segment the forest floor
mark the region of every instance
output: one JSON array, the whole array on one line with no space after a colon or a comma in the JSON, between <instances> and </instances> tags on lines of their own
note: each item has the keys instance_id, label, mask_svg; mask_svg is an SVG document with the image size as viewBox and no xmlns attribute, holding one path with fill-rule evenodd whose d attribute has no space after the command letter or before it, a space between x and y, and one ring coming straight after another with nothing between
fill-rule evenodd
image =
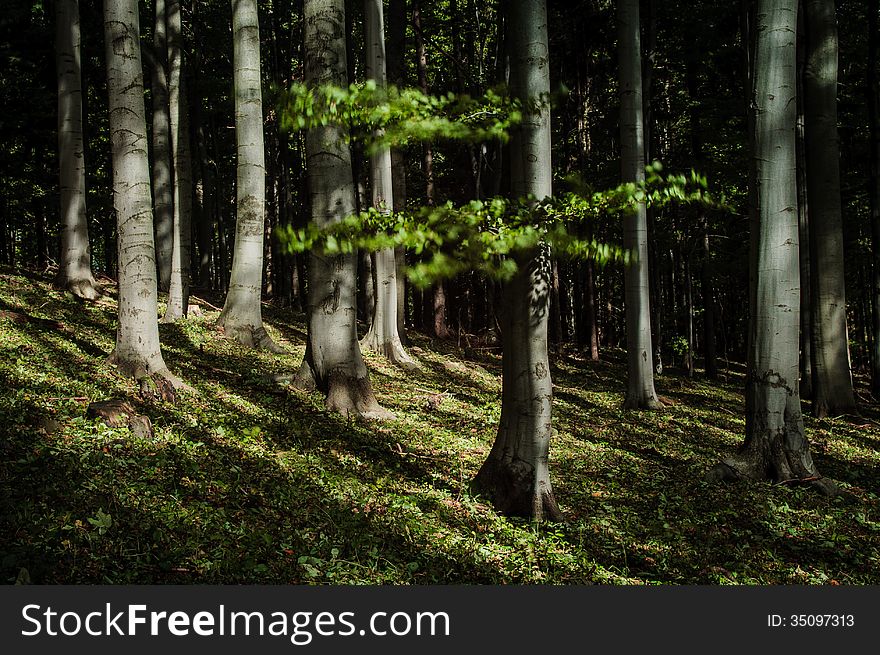
<instances>
[{"instance_id":1,"label":"forest floor","mask_svg":"<svg viewBox=\"0 0 880 655\"><path fill-rule=\"evenodd\" d=\"M247 583L362 584L481 583L622 584L879 584L880 576L880 407L863 401L861 418L805 421L819 470L838 481L846 493L829 499L808 488L753 483L708 484L705 471L740 444L744 432L743 366L725 366L717 384L666 372L656 380L659 392L673 403L655 413L622 410L626 374L621 353L612 353L596 364L567 349L553 358L555 425L559 431L551 446L551 474L565 522L539 525L502 517L470 493L468 484L491 447L500 413L500 358L497 350L465 350L413 334L411 351L423 370L410 375L371 354L366 355L377 397L398 418L382 423L353 422L325 411L321 396L296 391L278 382L297 370L305 347L303 315L265 305L268 332L291 352L281 356L249 351L224 338L213 326L219 312L195 297L204 314L160 329L166 363L195 389L179 396L177 404L139 402L133 381L123 378L105 361L115 342L115 301L111 295L92 305L51 289L47 277L0 271L0 568L2 582L28 577L35 583ZM89 402L126 397L152 420L156 437L137 436L86 417Z\"/></svg>"}]
</instances>

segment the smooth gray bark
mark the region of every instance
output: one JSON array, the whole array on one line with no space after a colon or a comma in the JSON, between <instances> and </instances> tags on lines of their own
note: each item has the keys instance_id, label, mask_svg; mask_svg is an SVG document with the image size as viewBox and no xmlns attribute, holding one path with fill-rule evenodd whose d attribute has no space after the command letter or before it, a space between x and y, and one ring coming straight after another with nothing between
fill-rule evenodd
<instances>
[{"instance_id":1,"label":"smooth gray bark","mask_svg":"<svg viewBox=\"0 0 880 655\"><path fill-rule=\"evenodd\" d=\"M311 251L309 263L308 305L308 333L305 357L297 377L297 386L307 389L317 389L325 393L327 407L344 415L355 415L365 418L386 418L391 416L376 400L358 343L356 319L356 260L354 255L328 256L319 251ZM341 127L329 125L310 129L306 132L307 188L312 219L320 228L339 221L355 211L355 190L351 172L351 156ZM345 13L343 0L304 0L304 17L305 82L311 85L329 84L346 85L347 79Z\"/></svg>"},{"instance_id":2,"label":"smooth gray bark","mask_svg":"<svg viewBox=\"0 0 880 655\"><path fill-rule=\"evenodd\" d=\"M804 80L804 94L806 169L811 258L812 360L812 392L814 417L822 417L856 412L849 358L846 317L843 236L839 164L839 142L837 128L837 92L838 42L834 0L806 0L804 4L807 44Z\"/></svg>"},{"instance_id":3,"label":"smooth gray bark","mask_svg":"<svg viewBox=\"0 0 880 655\"><path fill-rule=\"evenodd\" d=\"M497 510L506 514L524 516L537 521L562 519L553 491L548 467L551 432L552 388L547 343L551 266L549 247L541 246L538 250L520 257L518 274L504 287L505 301L501 317L503 345L501 421L491 452L473 481L474 490L490 498ZM534 111L524 111L523 122L511 133L511 192L520 198L532 194L539 199L552 195L550 110L547 100L550 90L546 0L513 0L509 6L509 50L511 66L511 92L525 101L534 103Z\"/></svg>"},{"instance_id":4,"label":"smooth gray bark","mask_svg":"<svg viewBox=\"0 0 880 655\"><path fill-rule=\"evenodd\" d=\"M159 288L164 291L169 290L171 275L173 246L174 214L171 131L169 108L168 44L166 0L154 0L155 19L153 35L152 100L153 111L152 128L153 159L152 163L153 207L155 223L157 268Z\"/></svg>"},{"instance_id":5,"label":"smooth gray bark","mask_svg":"<svg viewBox=\"0 0 880 655\"><path fill-rule=\"evenodd\" d=\"M172 255L168 302L163 321L170 322L186 317L189 303L191 258L192 171L189 118L183 56L183 39L180 0L168 0L167 15L169 78L169 112L174 185Z\"/></svg>"},{"instance_id":6,"label":"smooth gray bark","mask_svg":"<svg viewBox=\"0 0 880 655\"><path fill-rule=\"evenodd\" d=\"M654 387L652 357L646 209L644 203L638 203L636 211L627 213L624 218L624 247L634 253L636 260L627 267L624 277L625 290L628 384L624 407L630 409L652 409L661 407ZM618 52L620 68L620 92L621 102L620 115L622 180L627 181L642 182L645 174L643 114L642 97L639 4L638 0L620 0L617 4L618 38Z\"/></svg>"},{"instance_id":7,"label":"smooth gray bark","mask_svg":"<svg viewBox=\"0 0 880 655\"><path fill-rule=\"evenodd\" d=\"M754 255L751 262L754 280L754 292L746 389L746 437L738 453L726 459L709 473L709 478L714 480L743 478L781 482L810 481L829 494L835 487L817 473L805 434L799 395L799 332L800 290L795 134L796 112L796 34L797 0L758 0L756 26L756 52L753 88L753 160L757 175L756 192L758 232L752 235Z\"/></svg>"},{"instance_id":8,"label":"smooth gray bark","mask_svg":"<svg viewBox=\"0 0 880 655\"><path fill-rule=\"evenodd\" d=\"M84 149L82 119L81 60L80 48L81 42L78 0L58 0L56 4L56 56L58 91L58 138L60 197L60 209L62 221L61 246L59 270L54 283L56 287L67 290L79 297L90 300L98 298L102 293L92 273L86 207Z\"/></svg>"},{"instance_id":9,"label":"smooth gray bark","mask_svg":"<svg viewBox=\"0 0 880 655\"><path fill-rule=\"evenodd\" d=\"M157 315L157 288L149 166L141 61L138 8L136 0L118 0L104 2L104 19L109 105L109 123L112 153L114 207L117 220L119 272L118 324L116 346L110 358L124 374L131 375L138 379L157 376L167 379L177 386L181 382L167 371L160 349Z\"/></svg>"},{"instance_id":10,"label":"smooth gray bark","mask_svg":"<svg viewBox=\"0 0 880 655\"><path fill-rule=\"evenodd\" d=\"M227 336L249 347L284 352L270 337L263 326L261 311L265 217L265 161L260 64L260 43L256 0L232 0L232 18L234 49L234 72L237 160L236 197L236 234L231 275L226 300L218 322L224 329Z\"/></svg>"},{"instance_id":11,"label":"smooth gray bark","mask_svg":"<svg viewBox=\"0 0 880 655\"><path fill-rule=\"evenodd\" d=\"M416 368L416 364L403 347L398 332L398 301L397 266L394 250L389 248L375 253L375 268L376 290L372 321L369 330L360 343L361 347L381 353L391 361L406 368ZM381 0L364 0L367 78L374 80L379 88L387 87L383 9ZM385 213L390 213L394 207L391 151L388 147L383 147L373 153L370 162L370 173L373 207Z\"/></svg>"}]
</instances>

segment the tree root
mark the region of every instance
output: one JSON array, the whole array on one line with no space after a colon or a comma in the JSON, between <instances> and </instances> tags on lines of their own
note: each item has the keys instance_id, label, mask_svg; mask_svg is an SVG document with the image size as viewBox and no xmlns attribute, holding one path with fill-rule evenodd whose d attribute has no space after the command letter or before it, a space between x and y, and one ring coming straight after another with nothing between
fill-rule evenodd
<instances>
[{"instance_id":1,"label":"tree root","mask_svg":"<svg viewBox=\"0 0 880 655\"><path fill-rule=\"evenodd\" d=\"M53 287L59 290L66 291L81 299L92 301L99 299L104 293L101 287L92 276L86 278L74 279L69 279L62 273L60 272L53 282Z\"/></svg>"},{"instance_id":2,"label":"tree root","mask_svg":"<svg viewBox=\"0 0 880 655\"><path fill-rule=\"evenodd\" d=\"M218 326L222 328L226 336L231 339L246 347L270 352L276 354L286 354L289 352L285 348L275 343L263 325L256 326L252 325L233 326L226 322L218 320Z\"/></svg>"}]
</instances>

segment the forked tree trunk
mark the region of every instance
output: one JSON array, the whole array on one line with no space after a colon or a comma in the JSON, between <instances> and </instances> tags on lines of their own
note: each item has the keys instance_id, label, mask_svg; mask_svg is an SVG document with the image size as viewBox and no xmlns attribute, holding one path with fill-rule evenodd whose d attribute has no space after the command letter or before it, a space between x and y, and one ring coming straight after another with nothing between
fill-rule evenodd
<instances>
[{"instance_id":1,"label":"forked tree trunk","mask_svg":"<svg viewBox=\"0 0 880 655\"><path fill-rule=\"evenodd\" d=\"M84 148L82 122L81 59L80 49L81 39L78 0L58 0L56 4L56 56L58 87L58 140L60 183L60 209L62 220L61 246L59 271L54 283L56 287L67 290L81 298L93 300L102 295L92 273L86 206Z\"/></svg>"},{"instance_id":2,"label":"forked tree trunk","mask_svg":"<svg viewBox=\"0 0 880 655\"><path fill-rule=\"evenodd\" d=\"M157 315L157 287L146 124L140 48L138 7L136 0L118 0L104 3L104 18L109 104L109 123L112 153L114 204L117 220L119 263L118 282L119 290L117 339L115 349L109 358L124 373L137 379L161 377L177 386L181 382L168 372L160 348Z\"/></svg>"},{"instance_id":3,"label":"forked tree trunk","mask_svg":"<svg viewBox=\"0 0 880 655\"><path fill-rule=\"evenodd\" d=\"M173 161L174 199L171 274L167 306L163 321L170 322L186 317L189 303L191 258L192 172L189 117L183 59L183 39L180 0L167 0L167 20L169 75L169 107L171 146Z\"/></svg>"},{"instance_id":4,"label":"forked tree trunk","mask_svg":"<svg viewBox=\"0 0 880 655\"><path fill-rule=\"evenodd\" d=\"M169 93L167 21L166 0L154 0L155 17L153 37L152 98L153 111L152 118L152 127L153 159L152 163L153 207L155 221L156 251L159 289L166 292L170 286L173 246L174 215L171 128L169 110Z\"/></svg>"},{"instance_id":5,"label":"forked tree trunk","mask_svg":"<svg viewBox=\"0 0 880 655\"><path fill-rule=\"evenodd\" d=\"M263 326L261 310L265 208L265 162L260 65L260 43L256 0L232 0L234 52L234 71L237 159L236 204L236 234L231 275L226 300L218 322L224 329L227 336L246 346L280 353L285 351L273 341Z\"/></svg>"},{"instance_id":6,"label":"forked tree trunk","mask_svg":"<svg viewBox=\"0 0 880 655\"><path fill-rule=\"evenodd\" d=\"M499 429L492 449L473 482L474 490L490 499L498 511L510 515L524 516L536 520L560 520L562 516L554 495L548 466L551 425L552 388L547 341L551 263L549 248L544 246L518 259L518 273L505 287L505 304L503 312L502 408ZM527 102L545 98L550 91L546 0L514 0L510 3L508 40L511 65L511 92ZM542 99L531 112L524 112L524 120L512 133L511 154L512 192L518 196L533 194L537 199L552 195L550 108Z\"/></svg>"},{"instance_id":7,"label":"forked tree trunk","mask_svg":"<svg viewBox=\"0 0 880 655\"><path fill-rule=\"evenodd\" d=\"M626 268L625 279L628 385L624 407L630 409L654 409L660 406L654 387L652 357L646 210L644 203L638 203L636 211L628 212L624 218L624 247L635 254L635 261ZM645 176L641 68L639 0L619 0L617 7L621 108L620 112L622 177L624 181L642 182Z\"/></svg>"},{"instance_id":8,"label":"forked tree trunk","mask_svg":"<svg viewBox=\"0 0 880 655\"><path fill-rule=\"evenodd\" d=\"M415 368L416 364L403 347L398 332L398 300L397 267L394 250L390 248L374 253L376 289L372 320L369 330L360 343L361 347L381 353L391 361L406 368ZM367 78L375 81L379 88L387 87L383 9L381 0L364 0L365 34L367 54ZM384 213L389 213L394 209L391 153L389 147L383 147L373 153L370 162L370 173L373 207Z\"/></svg>"},{"instance_id":9,"label":"forked tree trunk","mask_svg":"<svg viewBox=\"0 0 880 655\"><path fill-rule=\"evenodd\" d=\"M310 253L308 295L308 333L305 357L297 377L298 387L309 389L316 388L325 393L327 407L346 415L356 415L366 418L385 418L391 415L377 403L358 344L356 318L356 261L354 255L328 256L318 251ZM310 129L306 135L307 183L312 219L318 227L324 227L351 215L355 208L355 192L351 172L350 152L341 127L329 125ZM345 16L343 0L304 0L305 82L311 85L331 84L346 85L347 79Z\"/></svg>"},{"instance_id":10,"label":"forked tree trunk","mask_svg":"<svg viewBox=\"0 0 880 655\"><path fill-rule=\"evenodd\" d=\"M754 117L753 159L758 181L756 191L758 232L752 235L754 290L746 390L746 434L744 442L737 454L726 459L709 473L709 478L715 480L743 478L781 482L810 481L827 493L834 492L834 485L820 476L811 457L809 445L805 435L799 395L799 300L798 228L795 138L796 106L796 32L797 0L759 0L756 25L756 54L753 85Z\"/></svg>"},{"instance_id":11,"label":"forked tree trunk","mask_svg":"<svg viewBox=\"0 0 880 655\"><path fill-rule=\"evenodd\" d=\"M825 417L856 412L849 358L846 315L843 237L839 165L839 144L837 128L837 85L838 43L834 0L806 0L804 4L807 44L804 90L806 165L811 261L812 349L812 392L814 417Z\"/></svg>"}]
</instances>

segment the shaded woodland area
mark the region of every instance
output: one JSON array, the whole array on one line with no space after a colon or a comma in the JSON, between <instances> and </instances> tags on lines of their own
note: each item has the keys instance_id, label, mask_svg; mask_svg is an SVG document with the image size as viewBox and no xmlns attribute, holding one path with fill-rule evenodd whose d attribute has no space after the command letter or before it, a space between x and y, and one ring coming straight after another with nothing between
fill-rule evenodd
<instances>
[{"instance_id":1,"label":"shaded woodland area","mask_svg":"<svg viewBox=\"0 0 880 655\"><path fill-rule=\"evenodd\" d=\"M4 581L45 583L325 583L876 584L880 543L877 463L880 459L880 7L877 0L610 1L421 0L103 0L14 0L0 18L0 176L0 415L8 430L0 445L0 563Z\"/></svg>"}]
</instances>

